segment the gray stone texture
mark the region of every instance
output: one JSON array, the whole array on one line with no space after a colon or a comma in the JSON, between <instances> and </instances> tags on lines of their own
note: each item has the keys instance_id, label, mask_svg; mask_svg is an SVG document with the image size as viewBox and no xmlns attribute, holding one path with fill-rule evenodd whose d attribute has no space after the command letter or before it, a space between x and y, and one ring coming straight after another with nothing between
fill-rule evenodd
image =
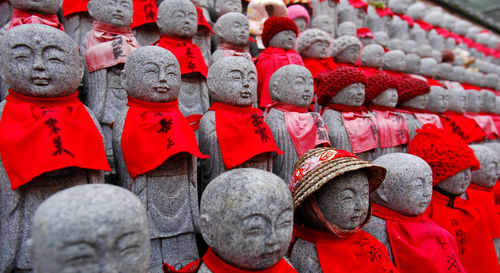
<instances>
[{"instance_id":1,"label":"gray stone texture","mask_svg":"<svg viewBox=\"0 0 500 273\"><path fill-rule=\"evenodd\" d=\"M236 54L240 55L250 61L252 57L247 49L249 41L249 23L247 17L240 13L234 12L230 12L220 16L214 26L214 28L219 46L223 45L223 48L217 48L212 55L210 61L210 65L223 58L226 56L232 56ZM233 53L226 49L226 47L237 52L233 54Z\"/></svg>"},{"instance_id":2,"label":"gray stone texture","mask_svg":"<svg viewBox=\"0 0 500 273\"><path fill-rule=\"evenodd\" d=\"M402 72L405 70L406 66L406 59L405 54L403 51L399 50L391 50L387 52L386 52L384 56L383 65L383 69L393 71Z\"/></svg>"},{"instance_id":3,"label":"gray stone texture","mask_svg":"<svg viewBox=\"0 0 500 273\"><path fill-rule=\"evenodd\" d=\"M426 108L430 111L436 113L444 113L448 108L449 95L447 91L443 87L439 86L431 86L431 90L429 94L429 100Z\"/></svg>"},{"instance_id":4,"label":"gray stone texture","mask_svg":"<svg viewBox=\"0 0 500 273\"><path fill-rule=\"evenodd\" d=\"M484 145L478 144L470 145L470 147L473 151L481 166L479 170L471 171L471 183L482 187L489 188L494 187L496 183L498 178L498 174L497 172L498 168L499 160L498 154L496 153L490 148Z\"/></svg>"},{"instance_id":5,"label":"gray stone texture","mask_svg":"<svg viewBox=\"0 0 500 273\"><path fill-rule=\"evenodd\" d=\"M355 64L358 59L359 54L362 47L361 43L356 37L352 36L341 36L334 40L332 47L332 55L334 58L335 62L351 64Z\"/></svg>"},{"instance_id":6,"label":"gray stone texture","mask_svg":"<svg viewBox=\"0 0 500 273\"><path fill-rule=\"evenodd\" d=\"M362 66L367 67L379 68L383 66L385 52L383 47L377 44L373 44L365 46L361 51L360 58L360 59Z\"/></svg>"}]
</instances>

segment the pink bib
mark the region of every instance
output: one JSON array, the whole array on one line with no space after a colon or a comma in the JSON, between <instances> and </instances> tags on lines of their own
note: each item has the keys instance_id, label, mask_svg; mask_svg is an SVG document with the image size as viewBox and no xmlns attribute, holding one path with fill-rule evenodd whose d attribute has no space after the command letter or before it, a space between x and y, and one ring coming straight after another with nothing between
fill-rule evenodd
<instances>
[{"instance_id":1,"label":"pink bib","mask_svg":"<svg viewBox=\"0 0 500 273\"><path fill-rule=\"evenodd\" d=\"M376 114L376 119L380 144L380 148L385 148L397 146L409 143L409 131L407 123L405 118L401 115L399 115L391 111L387 111L373 110Z\"/></svg>"},{"instance_id":2,"label":"pink bib","mask_svg":"<svg viewBox=\"0 0 500 273\"><path fill-rule=\"evenodd\" d=\"M351 143L352 151L354 153L359 153L367 151L376 148L378 144L378 136L377 132L376 121L374 117L367 112L356 113L352 112L342 112L342 119Z\"/></svg>"},{"instance_id":3,"label":"pink bib","mask_svg":"<svg viewBox=\"0 0 500 273\"><path fill-rule=\"evenodd\" d=\"M437 115L433 114L423 113L419 113L415 112L414 114L417 119L423 124L421 125L428 124L433 124L437 127L441 129L443 128L440 118Z\"/></svg>"}]
</instances>

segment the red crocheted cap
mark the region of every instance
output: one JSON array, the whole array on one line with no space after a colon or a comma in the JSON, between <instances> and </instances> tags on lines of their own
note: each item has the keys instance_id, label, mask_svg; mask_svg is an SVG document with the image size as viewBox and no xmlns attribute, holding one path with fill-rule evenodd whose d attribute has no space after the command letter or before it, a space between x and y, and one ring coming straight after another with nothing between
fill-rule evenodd
<instances>
[{"instance_id":1,"label":"red crocheted cap","mask_svg":"<svg viewBox=\"0 0 500 273\"><path fill-rule=\"evenodd\" d=\"M375 98L386 90L392 88L397 89L397 82L395 78L388 74L383 73L379 73L374 75L367 78L367 82L365 90L365 102L368 103L372 101Z\"/></svg>"},{"instance_id":2,"label":"red crocheted cap","mask_svg":"<svg viewBox=\"0 0 500 273\"><path fill-rule=\"evenodd\" d=\"M425 81L415 78L411 77L403 77L397 81L398 87L397 86L398 93L398 103L400 104L416 97L430 92L430 88L429 84Z\"/></svg>"},{"instance_id":3,"label":"red crocheted cap","mask_svg":"<svg viewBox=\"0 0 500 273\"><path fill-rule=\"evenodd\" d=\"M335 95L346 87L352 84L360 82L366 85L366 77L362 71L355 68L344 66L340 66L342 67L338 67L333 71L325 71L318 73L314 79L315 90L318 96L319 102L321 104L325 104Z\"/></svg>"},{"instance_id":4,"label":"red crocheted cap","mask_svg":"<svg viewBox=\"0 0 500 273\"><path fill-rule=\"evenodd\" d=\"M267 19L264 23L263 30L261 38L265 47L268 47L269 42L272 38L274 36L278 33L285 30L291 30L298 34L298 29L294 21L287 17L282 17L272 16Z\"/></svg>"},{"instance_id":5,"label":"red crocheted cap","mask_svg":"<svg viewBox=\"0 0 500 273\"><path fill-rule=\"evenodd\" d=\"M433 185L437 185L444 180L468 168L475 170L479 169L480 164L475 156L473 151L461 138L454 134L449 134L432 124L425 124L422 129L417 129L417 134L409 144L409 149L408 153L415 155L425 160L431 167L433 174Z\"/></svg>"}]
</instances>

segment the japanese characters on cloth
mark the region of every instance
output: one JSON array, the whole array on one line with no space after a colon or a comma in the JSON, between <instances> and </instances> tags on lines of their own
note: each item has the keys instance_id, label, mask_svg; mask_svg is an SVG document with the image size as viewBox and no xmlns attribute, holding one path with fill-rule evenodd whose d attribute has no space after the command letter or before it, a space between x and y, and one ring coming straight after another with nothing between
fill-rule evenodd
<instances>
[{"instance_id":1,"label":"japanese characters on cloth","mask_svg":"<svg viewBox=\"0 0 500 273\"><path fill-rule=\"evenodd\" d=\"M468 144L475 142L482 142L486 137L485 133L477 123L477 122L470 118L464 116L463 114L451 111L447 111L441 115L441 121L443 128L447 133L451 133L455 134L459 136Z\"/></svg>"},{"instance_id":2,"label":"japanese characters on cloth","mask_svg":"<svg viewBox=\"0 0 500 273\"><path fill-rule=\"evenodd\" d=\"M155 0L134 0L133 3L134 14L133 15L133 21L130 27L135 28L145 24L152 23L156 23L158 8Z\"/></svg>"},{"instance_id":3,"label":"japanese characters on cloth","mask_svg":"<svg viewBox=\"0 0 500 273\"><path fill-rule=\"evenodd\" d=\"M0 123L0 153L5 170L8 176L13 190L29 182L34 178L44 173L68 167L78 167L88 169L110 171L105 152L102 136L84 105L79 101L77 92L69 96L53 98L28 97L9 90L9 94L6 98L6 102Z\"/></svg>"},{"instance_id":4,"label":"japanese characters on cloth","mask_svg":"<svg viewBox=\"0 0 500 273\"><path fill-rule=\"evenodd\" d=\"M187 121L178 108L178 100L166 103L148 102L128 97L128 104L129 108L126 117L121 140L121 144L124 160L129 174L133 178L152 170L159 166L173 155L181 152L185 152L202 159L209 157L200 152L194 132Z\"/></svg>"},{"instance_id":5,"label":"japanese characters on cloth","mask_svg":"<svg viewBox=\"0 0 500 273\"><path fill-rule=\"evenodd\" d=\"M330 143L328 133L328 129L321 116L315 112L307 112L309 108L302 108L291 104L287 104L279 102L275 102L269 106L283 112L284 112L285 120L288 132L293 143L298 156L300 157L309 150L319 146L330 146Z\"/></svg>"},{"instance_id":6,"label":"japanese characters on cloth","mask_svg":"<svg viewBox=\"0 0 500 273\"><path fill-rule=\"evenodd\" d=\"M375 117L369 113L366 107L351 107L343 105L333 104L329 104L325 107L341 112L344 126L345 127L350 140L353 153L359 153L374 149L378 146L378 137Z\"/></svg>"},{"instance_id":7,"label":"japanese characters on cloth","mask_svg":"<svg viewBox=\"0 0 500 273\"><path fill-rule=\"evenodd\" d=\"M192 42L192 39L186 39L165 35L161 35L159 42L158 41L157 46L167 49L175 55L180 65L181 69L181 74L183 75L191 73L198 73L206 78L208 72L208 68L204 60L202 53L200 49L197 45Z\"/></svg>"},{"instance_id":8,"label":"japanese characters on cloth","mask_svg":"<svg viewBox=\"0 0 500 273\"><path fill-rule=\"evenodd\" d=\"M488 226L485 220L485 216L479 207L469 200L464 200L456 196L447 196L434 189L432 196L432 200L425 214L442 227L448 231L455 237L458 249L459 258L468 273L500 272L500 267L497 258L495 249Z\"/></svg>"},{"instance_id":9,"label":"japanese characters on cloth","mask_svg":"<svg viewBox=\"0 0 500 273\"><path fill-rule=\"evenodd\" d=\"M332 233L315 230L301 226L294 227L294 235L299 238L315 244L316 249L321 267L323 273L331 273L374 272L391 272L395 273L399 272L389 258L388 252L385 246L370 234L362 230L345 237L338 237Z\"/></svg>"},{"instance_id":10,"label":"japanese characters on cloth","mask_svg":"<svg viewBox=\"0 0 500 273\"><path fill-rule=\"evenodd\" d=\"M479 186L471 183L466 192L469 200L479 205L483 209L486 216L486 220L490 229L490 233L492 237L492 239L496 238L500 238L500 219L496 210L495 203L495 198L493 194L493 188L488 188Z\"/></svg>"},{"instance_id":11,"label":"japanese characters on cloth","mask_svg":"<svg viewBox=\"0 0 500 273\"><path fill-rule=\"evenodd\" d=\"M281 259L278 263L271 267L267 269L259 270L246 270L235 267L225 262L222 259L218 258L210 247L202 259L204 263L208 268L211 272L216 273L297 273L296 269L293 268L285 259Z\"/></svg>"},{"instance_id":12,"label":"japanese characters on cloth","mask_svg":"<svg viewBox=\"0 0 500 273\"><path fill-rule=\"evenodd\" d=\"M442 126L441 120L439 116L431 112L427 111L423 109L418 109L405 106L401 105L398 105L398 111L407 113L412 114L423 124L421 125L428 124L434 124L437 128L442 129L443 129L443 124Z\"/></svg>"},{"instance_id":13,"label":"japanese characters on cloth","mask_svg":"<svg viewBox=\"0 0 500 273\"><path fill-rule=\"evenodd\" d=\"M492 116L490 114L484 113L465 113L464 116L472 119L476 122L486 135L486 136L489 140L498 138L499 134L499 133L496 126Z\"/></svg>"},{"instance_id":14,"label":"japanese characters on cloth","mask_svg":"<svg viewBox=\"0 0 500 273\"><path fill-rule=\"evenodd\" d=\"M88 11L87 6L90 1L91 0L64 0L62 6L62 10L64 18L65 17L72 14L82 12L86 12Z\"/></svg>"},{"instance_id":15,"label":"japanese characters on cloth","mask_svg":"<svg viewBox=\"0 0 500 273\"><path fill-rule=\"evenodd\" d=\"M268 152L275 152L279 154L284 154L277 146L273 137L271 130L262 118L262 111L251 106L235 106L214 102L208 110L215 111L216 132L221 152L226 169L230 169L239 165L257 155Z\"/></svg>"},{"instance_id":16,"label":"japanese characters on cloth","mask_svg":"<svg viewBox=\"0 0 500 273\"><path fill-rule=\"evenodd\" d=\"M455 237L428 217L424 215L420 215L413 217L402 215L390 209L375 203L372 206L372 214L386 221L386 229L392 252L394 263L400 272L409 273L425 273L429 272L444 273L453 272L457 273L462 272L466 272L461 263L458 257L458 250Z\"/></svg>"},{"instance_id":17,"label":"japanese characters on cloth","mask_svg":"<svg viewBox=\"0 0 500 273\"><path fill-rule=\"evenodd\" d=\"M182 268L178 270L174 267L165 262L162 266L162 268L164 273L193 273L197 272L201 261L201 259L198 259L188 264Z\"/></svg>"},{"instance_id":18,"label":"japanese characters on cloth","mask_svg":"<svg viewBox=\"0 0 500 273\"><path fill-rule=\"evenodd\" d=\"M50 26L64 31L64 26L60 23L58 18L56 14L45 14L28 12L23 10L17 9L13 9L11 21L8 30L16 26L26 24L42 24Z\"/></svg>"},{"instance_id":19,"label":"japanese characters on cloth","mask_svg":"<svg viewBox=\"0 0 500 273\"><path fill-rule=\"evenodd\" d=\"M328 57L323 59L319 58L305 58L304 57L303 62L305 66L311 73L313 77L313 78L319 73L326 70L329 71L334 71L337 66L335 62L334 61L333 57Z\"/></svg>"},{"instance_id":20,"label":"japanese characters on cloth","mask_svg":"<svg viewBox=\"0 0 500 273\"><path fill-rule=\"evenodd\" d=\"M378 136L380 144L380 148L384 148L393 147L409 143L409 131L407 122L405 118L400 114L396 113L396 109L394 108L370 105L369 109L376 114L376 124L378 131Z\"/></svg>"},{"instance_id":21,"label":"japanese characters on cloth","mask_svg":"<svg viewBox=\"0 0 500 273\"><path fill-rule=\"evenodd\" d=\"M121 63L125 63L127 56L140 46L133 34L130 27L123 27L112 25L97 21L94 21L89 36L86 52L86 59L89 71L89 72L114 66Z\"/></svg>"},{"instance_id":22,"label":"japanese characters on cloth","mask_svg":"<svg viewBox=\"0 0 500 273\"><path fill-rule=\"evenodd\" d=\"M283 66L291 64L301 65L305 66L301 57L296 51L292 50L286 50L269 46L263 51L260 54L256 61L256 66L258 77L258 103L259 107L264 108L268 105L272 103L269 91L269 82L271 77L274 72Z\"/></svg>"}]
</instances>

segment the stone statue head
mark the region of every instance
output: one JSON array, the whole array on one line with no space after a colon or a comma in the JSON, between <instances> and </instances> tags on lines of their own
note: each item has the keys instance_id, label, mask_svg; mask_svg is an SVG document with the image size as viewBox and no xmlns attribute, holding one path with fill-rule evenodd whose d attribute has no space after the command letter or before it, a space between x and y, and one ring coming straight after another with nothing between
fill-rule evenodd
<instances>
[{"instance_id":1,"label":"stone statue head","mask_svg":"<svg viewBox=\"0 0 500 273\"><path fill-rule=\"evenodd\" d=\"M431 57L438 63L442 62L442 51L438 50L432 50L431 53Z\"/></svg>"},{"instance_id":2,"label":"stone statue head","mask_svg":"<svg viewBox=\"0 0 500 273\"><path fill-rule=\"evenodd\" d=\"M437 61L435 59L431 58L423 58L421 61L420 74L425 76L428 77L434 78L438 73Z\"/></svg>"},{"instance_id":3,"label":"stone statue head","mask_svg":"<svg viewBox=\"0 0 500 273\"><path fill-rule=\"evenodd\" d=\"M460 195L464 193L470 184L471 182L471 168L468 168L462 171L461 171L450 177L449 177L438 184L435 186L451 194L458 195Z\"/></svg>"},{"instance_id":4,"label":"stone statue head","mask_svg":"<svg viewBox=\"0 0 500 273\"><path fill-rule=\"evenodd\" d=\"M468 32L467 31L471 26L471 25L468 21L464 20L460 20L456 21L452 29L452 31L460 35L464 35Z\"/></svg>"},{"instance_id":5,"label":"stone statue head","mask_svg":"<svg viewBox=\"0 0 500 273\"><path fill-rule=\"evenodd\" d=\"M436 33L430 32L428 36L428 40L430 45L433 49L434 50L438 50L440 51L445 49L445 41L444 37ZM432 51L431 54L432 56Z\"/></svg>"},{"instance_id":6,"label":"stone statue head","mask_svg":"<svg viewBox=\"0 0 500 273\"><path fill-rule=\"evenodd\" d=\"M452 76L451 80L452 80L456 82L464 82L465 73L465 69L461 66L454 65L456 66L453 66Z\"/></svg>"},{"instance_id":7,"label":"stone statue head","mask_svg":"<svg viewBox=\"0 0 500 273\"><path fill-rule=\"evenodd\" d=\"M373 34L374 36L374 41L375 43L380 45L385 48L387 48L389 43L389 38L387 32L382 31L378 31Z\"/></svg>"},{"instance_id":8,"label":"stone statue head","mask_svg":"<svg viewBox=\"0 0 500 273\"><path fill-rule=\"evenodd\" d=\"M130 97L145 101L154 102L169 102L177 99L180 92L181 78L181 73L179 64L175 56L169 51L163 48L154 46L146 46L137 49L128 56L121 77L122 84Z\"/></svg>"},{"instance_id":9,"label":"stone statue head","mask_svg":"<svg viewBox=\"0 0 500 273\"><path fill-rule=\"evenodd\" d=\"M419 45L426 44L428 43L427 35L427 31L424 30L418 25L416 23L410 32L410 39L415 41L417 42L417 46L414 49L415 53Z\"/></svg>"},{"instance_id":10,"label":"stone statue head","mask_svg":"<svg viewBox=\"0 0 500 273\"><path fill-rule=\"evenodd\" d=\"M466 36L471 39L476 40L477 36L481 30L477 27L473 26L471 26L467 29L466 34Z\"/></svg>"},{"instance_id":11,"label":"stone statue head","mask_svg":"<svg viewBox=\"0 0 500 273\"><path fill-rule=\"evenodd\" d=\"M399 50L391 50L387 52L386 51L384 58L383 64L383 68L387 70L402 72L405 70L406 66L406 59L405 54L403 51Z\"/></svg>"},{"instance_id":12,"label":"stone statue head","mask_svg":"<svg viewBox=\"0 0 500 273\"><path fill-rule=\"evenodd\" d=\"M250 106L255 102L257 94L257 75L255 66L249 59L238 57L225 57L215 63L211 66L207 76L207 84L210 96L213 101L219 102L231 105L246 106Z\"/></svg>"},{"instance_id":13,"label":"stone statue head","mask_svg":"<svg viewBox=\"0 0 500 273\"><path fill-rule=\"evenodd\" d=\"M427 110L437 113L444 113L447 109L448 105L449 95L447 91L443 87L437 86L431 86L431 90L429 94L429 101L427 105Z\"/></svg>"},{"instance_id":14,"label":"stone statue head","mask_svg":"<svg viewBox=\"0 0 500 273\"><path fill-rule=\"evenodd\" d=\"M354 83L348 86L341 90L341 91L331 98L331 103L339 104L358 107L362 106L364 102L365 98L365 84L358 82L359 83Z\"/></svg>"},{"instance_id":15,"label":"stone statue head","mask_svg":"<svg viewBox=\"0 0 500 273\"><path fill-rule=\"evenodd\" d=\"M0 66L4 78L11 89L18 93L26 96L39 97L58 97L67 96L74 93L77 89L83 75L83 61L81 57L77 46L72 38L64 32L52 27L40 24L25 24L13 28L6 33L0 44Z\"/></svg>"},{"instance_id":16,"label":"stone statue head","mask_svg":"<svg viewBox=\"0 0 500 273\"><path fill-rule=\"evenodd\" d=\"M304 58L318 58L323 59L328 57L328 50L330 46L332 40L330 36L324 31L320 29L309 29L301 33L297 41L297 52Z\"/></svg>"},{"instance_id":17,"label":"stone statue head","mask_svg":"<svg viewBox=\"0 0 500 273\"><path fill-rule=\"evenodd\" d=\"M269 45L270 47L281 48L286 50L293 49L295 46L297 35L294 31L290 30L282 30L272 37L269 41Z\"/></svg>"},{"instance_id":18,"label":"stone statue head","mask_svg":"<svg viewBox=\"0 0 500 273\"><path fill-rule=\"evenodd\" d=\"M218 19L214 26L214 30L216 33L219 43L227 43L236 45L240 46L244 46L248 44L249 40L249 24L248 20L246 16L240 13L236 12L228 12L218 18Z\"/></svg>"},{"instance_id":19,"label":"stone statue head","mask_svg":"<svg viewBox=\"0 0 500 273\"><path fill-rule=\"evenodd\" d=\"M453 29L455 24L458 22L458 18L455 17L455 16L448 14L444 14L443 20L441 24L441 28L442 27L446 29L451 30Z\"/></svg>"},{"instance_id":20,"label":"stone statue head","mask_svg":"<svg viewBox=\"0 0 500 273\"><path fill-rule=\"evenodd\" d=\"M359 56L360 51L362 46L360 41L356 37L352 36L342 36L338 38L333 42L333 47L332 52L333 50L334 61L342 63L355 64Z\"/></svg>"},{"instance_id":21,"label":"stone statue head","mask_svg":"<svg viewBox=\"0 0 500 273\"><path fill-rule=\"evenodd\" d=\"M103 0L91 0L88 4L88 11L90 15L96 20L104 23L119 26L128 26L132 23L133 17L133 5L132 0L115 0L111 1Z\"/></svg>"},{"instance_id":22,"label":"stone statue head","mask_svg":"<svg viewBox=\"0 0 500 273\"><path fill-rule=\"evenodd\" d=\"M395 107L398 102L398 80L391 76L385 73L378 73L380 74L373 75L367 78L367 83L365 91L365 103L370 104L388 107Z\"/></svg>"},{"instance_id":23,"label":"stone statue head","mask_svg":"<svg viewBox=\"0 0 500 273\"><path fill-rule=\"evenodd\" d=\"M495 105L495 113L500 115L500 96L496 96L495 101L496 102Z\"/></svg>"},{"instance_id":24,"label":"stone statue head","mask_svg":"<svg viewBox=\"0 0 500 273\"><path fill-rule=\"evenodd\" d=\"M482 145L487 147L496 154L496 167L497 165L496 174L499 178L500 176L500 143L496 142L491 142L487 143L483 143Z\"/></svg>"},{"instance_id":25,"label":"stone statue head","mask_svg":"<svg viewBox=\"0 0 500 273\"><path fill-rule=\"evenodd\" d=\"M198 15L195 6L188 0L164 0L158 8L157 24L162 35L167 35L175 37L187 38L188 39L194 37L197 31L198 25Z\"/></svg>"},{"instance_id":26,"label":"stone statue head","mask_svg":"<svg viewBox=\"0 0 500 273\"><path fill-rule=\"evenodd\" d=\"M310 28L317 28L322 30L326 32L331 38L335 37L335 34L334 19L327 15L318 15L313 18L310 25Z\"/></svg>"},{"instance_id":27,"label":"stone statue head","mask_svg":"<svg viewBox=\"0 0 500 273\"><path fill-rule=\"evenodd\" d=\"M394 107L397 105L398 99L398 93L396 88L389 88L374 98L372 100L372 104L377 105L389 107Z\"/></svg>"},{"instance_id":28,"label":"stone statue head","mask_svg":"<svg viewBox=\"0 0 500 273\"><path fill-rule=\"evenodd\" d=\"M362 66L369 67L379 68L382 67L384 60L385 51L384 51L383 47L377 44L372 44L365 46L361 51L361 53L360 58Z\"/></svg>"},{"instance_id":29,"label":"stone statue head","mask_svg":"<svg viewBox=\"0 0 500 273\"><path fill-rule=\"evenodd\" d=\"M429 101L429 93L425 93L425 94L420 95L413 98L409 100L402 103L403 106L405 106L416 109L426 109L427 106Z\"/></svg>"},{"instance_id":30,"label":"stone statue head","mask_svg":"<svg viewBox=\"0 0 500 273\"><path fill-rule=\"evenodd\" d=\"M298 65L287 65L280 68L274 72L269 82L270 95L273 101L281 102L306 108L311 105L314 93L314 84L312 75L306 67Z\"/></svg>"},{"instance_id":31,"label":"stone statue head","mask_svg":"<svg viewBox=\"0 0 500 273\"><path fill-rule=\"evenodd\" d=\"M343 36L352 36L356 37L357 33L357 27L354 23L350 21L347 21L340 24L339 25L337 29L337 35L338 37Z\"/></svg>"},{"instance_id":32,"label":"stone statue head","mask_svg":"<svg viewBox=\"0 0 500 273\"><path fill-rule=\"evenodd\" d=\"M484 78L484 85L489 88L494 89L494 90L498 88L497 87L500 81L499 80L499 75L495 73L488 73Z\"/></svg>"},{"instance_id":33,"label":"stone statue head","mask_svg":"<svg viewBox=\"0 0 500 273\"><path fill-rule=\"evenodd\" d=\"M240 0L216 0L215 3L215 11L218 17L222 16L227 13L234 12L242 14L242 4Z\"/></svg>"},{"instance_id":34,"label":"stone statue head","mask_svg":"<svg viewBox=\"0 0 500 273\"><path fill-rule=\"evenodd\" d=\"M92 184L75 186L57 193L48 198L36 209L33 219L31 239L28 241L34 272L66 272L70 273L85 272L103 272L112 271L116 272L147 273L150 265L150 241L146 210L142 202L131 192L123 188L107 184Z\"/></svg>"},{"instance_id":35,"label":"stone statue head","mask_svg":"<svg viewBox=\"0 0 500 273\"><path fill-rule=\"evenodd\" d=\"M426 44L423 44L418 46L416 52L419 56L423 58L430 57L431 57L431 53L433 49L430 45Z\"/></svg>"},{"instance_id":36,"label":"stone statue head","mask_svg":"<svg viewBox=\"0 0 500 273\"><path fill-rule=\"evenodd\" d=\"M485 84L485 75L483 73L474 71L472 75L472 84L476 85L474 86L483 87Z\"/></svg>"},{"instance_id":37,"label":"stone statue head","mask_svg":"<svg viewBox=\"0 0 500 273\"><path fill-rule=\"evenodd\" d=\"M475 41L484 45L488 45L490 36L492 34L490 34L486 32L480 32L477 36L475 40Z\"/></svg>"},{"instance_id":38,"label":"stone statue head","mask_svg":"<svg viewBox=\"0 0 500 273\"><path fill-rule=\"evenodd\" d=\"M425 21L431 24L436 27L439 27L441 24L443 20L443 14L441 11L435 10L436 11L429 12L425 15L424 20Z\"/></svg>"},{"instance_id":39,"label":"stone statue head","mask_svg":"<svg viewBox=\"0 0 500 273\"><path fill-rule=\"evenodd\" d=\"M468 98L467 91L463 89L454 88L449 90L448 91L449 97L448 106L448 110L455 112L461 113L465 113L467 111L468 103Z\"/></svg>"},{"instance_id":40,"label":"stone statue head","mask_svg":"<svg viewBox=\"0 0 500 273\"><path fill-rule=\"evenodd\" d=\"M294 21L300 33L304 31L308 28L310 20L310 16L307 10L303 5L299 4L295 4L287 6L288 12L288 17Z\"/></svg>"},{"instance_id":41,"label":"stone statue head","mask_svg":"<svg viewBox=\"0 0 500 273\"><path fill-rule=\"evenodd\" d=\"M388 6L392 11L396 13L405 14L408 7L414 2L411 0L389 0L388 2Z\"/></svg>"},{"instance_id":42,"label":"stone statue head","mask_svg":"<svg viewBox=\"0 0 500 273\"><path fill-rule=\"evenodd\" d=\"M12 8L17 9L23 10L36 13L49 14L56 14L59 8L61 7L63 0L9 0L10 4L11 4Z\"/></svg>"},{"instance_id":43,"label":"stone statue head","mask_svg":"<svg viewBox=\"0 0 500 273\"><path fill-rule=\"evenodd\" d=\"M497 153L496 153L490 148L484 145L477 144L475 145L470 145L470 148L473 150L476 157L479 161L481 166L479 170L475 170L471 172L471 181L472 183L482 187L491 188L496 184L498 177L497 171L500 163L500 159Z\"/></svg>"},{"instance_id":44,"label":"stone statue head","mask_svg":"<svg viewBox=\"0 0 500 273\"><path fill-rule=\"evenodd\" d=\"M481 111L482 105L482 98L481 93L475 90L467 90L468 100L467 112L472 112L477 113Z\"/></svg>"},{"instance_id":45,"label":"stone statue head","mask_svg":"<svg viewBox=\"0 0 500 273\"><path fill-rule=\"evenodd\" d=\"M452 76L453 72L453 68L452 64L448 63L441 63L437 65L437 71L436 77L437 79L450 80L454 77Z\"/></svg>"},{"instance_id":46,"label":"stone statue head","mask_svg":"<svg viewBox=\"0 0 500 273\"><path fill-rule=\"evenodd\" d=\"M495 113L496 101L496 97L495 93L489 90L485 90L483 89L480 93L482 101L481 106L481 112L490 113Z\"/></svg>"},{"instance_id":47,"label":"stone statue head","mask_svg":"<svg viewBox=\"0 0 500 273\"><path fill-rule=\"evenodd\" d=\"M392 38L394 39L390 39L388 43L388 48L391 50L402 50L403 48L403 42L398 38Z\"/></svg>"},{"instance_id":48,"label":"stone statue head","mask_svg":"<svg viewBox=\"0 0 500 273\"><path fill-rule=\"evenodd\" d=\"M407 54L405 58L406 58L405 73L414 74L419 74L420 72L421 63L421 59L419 55L412 53L408 53L410 54Z\"/></svg>"},{"instance_id":49,"label":"stone statue head","mask_svg":"<svg viewBox=\"0 0 500 273\"><path fill-rule=\"evenodd\" d=\"M416 41L412 40L404 40L401 47L404 52L408 54L409 53L416 53L416 50L418 46L418 43Z\"/></svg>"},{"instance_id":50,"label":"stone statue head","mask_svg":"<svg viewBox=\"0 0 500 273\"><path fill-rule=\"evenodd\" d=\"M379 157L374 160L375 164L385 167L387 170L386 178L379 188L371 194L372 200L376 203L406 216L416 216L424 213L430 203L432 196L432 187L433 183L432 170L428 164L424 160L417 156L404 153L391 153Z\"/></svg>"},{"instance_id":51,"label":"stone statue head","mask_svg":"<svg viewBox=\"0 0 500 273\"><path fill-rule=\"evenodd\" d=\"M407 15L411 16L414 20L416 20L423 19L427 10L427 9L426 5L422 2L416 2L412 4L407 8Z\"/></svg>"},{"instance_id":52,"label":"stone statue head","mask_svg":"<svg viewBox=\"0 0 500 273\"><path fill-rule=\"evenodd\" d=\"M258 169L244 168L230 170L222 174L210 182L201 196L200 217L200 229L204 240L219 258L236 267L248 270L264 270L274 265L281 260L286 253L292 239L293 223L293 205L290 191L282 179L272 173Z\"/></svg>"}]
</instances>

